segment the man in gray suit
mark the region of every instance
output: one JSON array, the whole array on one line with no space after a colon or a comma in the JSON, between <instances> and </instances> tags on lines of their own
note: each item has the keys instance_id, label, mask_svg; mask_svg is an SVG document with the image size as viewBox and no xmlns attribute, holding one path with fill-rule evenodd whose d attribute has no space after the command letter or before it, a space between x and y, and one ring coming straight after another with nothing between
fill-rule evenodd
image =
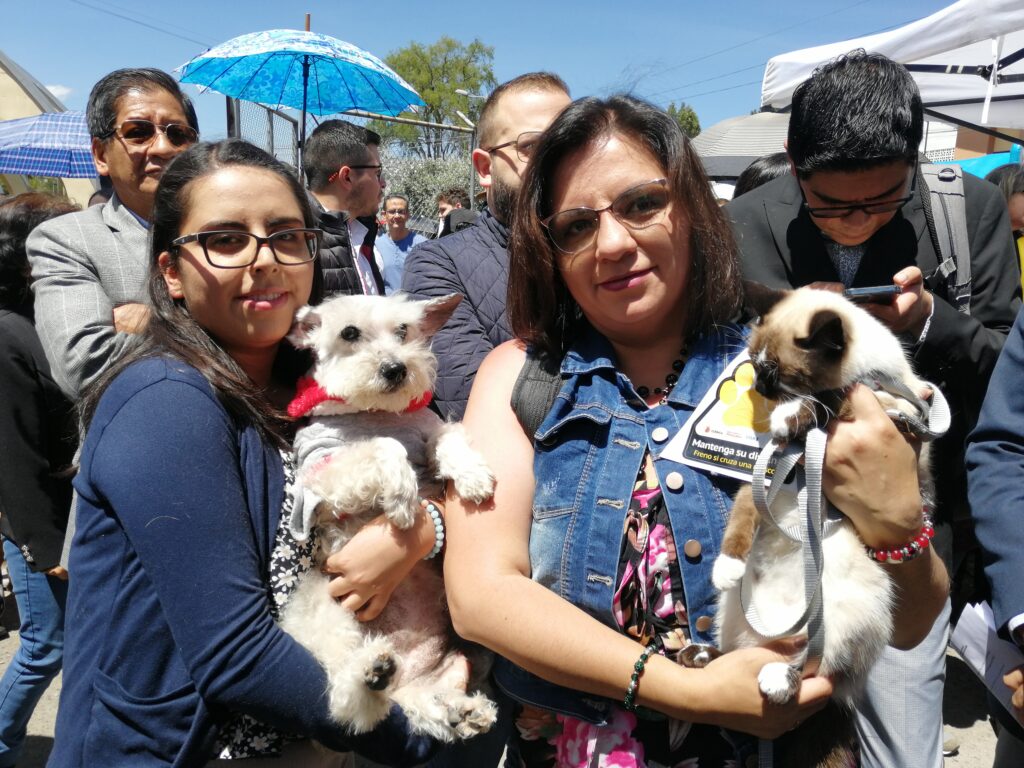
<instances>
[{"instance_id":1,"label":"man in gray suit","mask_svg":"<svg viewBox=\"0 0 1024 768\"><path fill-rule=\"evenodd\" d=\"M86 109L95 165L100 176L109 176L115 193L107 203L50 220L33 231L26 245L32 270L36 327L56 382L74 401L120 354L132 335L143 329L147 321L148 228L158 181L170 160L198 139L197 119L192 104L173 78L157 69L120 69L105 76L92 89Z\"/></svg>"}]
</instances>

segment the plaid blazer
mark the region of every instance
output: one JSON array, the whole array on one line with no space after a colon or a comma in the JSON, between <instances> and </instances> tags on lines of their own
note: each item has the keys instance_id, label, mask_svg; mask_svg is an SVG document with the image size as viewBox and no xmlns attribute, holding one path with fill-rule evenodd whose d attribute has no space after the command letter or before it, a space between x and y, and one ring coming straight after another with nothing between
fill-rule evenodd
<instances>
[{"instance_id":1,"label":"plaid blazer","mask_svg":"<svg viewBox=\"0 0 1024 768\"><path fill-rule=\"evenodd\" d=\"M31 232L26 246L33 277L35 323L55 381L68 396L77 401L83 389L98 377L108 365L120 355L132 337L114 330L113 308L121 304L135 302L148 303L146 284L148 273L148 231L115 195L105 204L51 219Z\"/></svg>"}]
</instances>

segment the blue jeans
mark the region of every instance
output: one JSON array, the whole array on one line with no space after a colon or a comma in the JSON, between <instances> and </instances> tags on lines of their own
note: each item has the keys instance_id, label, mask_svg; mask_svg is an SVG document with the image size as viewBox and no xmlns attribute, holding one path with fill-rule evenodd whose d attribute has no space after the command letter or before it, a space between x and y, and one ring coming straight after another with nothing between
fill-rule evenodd
<instances>
[{"instance_id":1,"label":"blue jeans","mask_svg":"<svg viewBox=\"0 0 1024 768\"><path fill-rule=\"evenodd\" d=\"M31 570L18 547L12 542L3 540L3 548L20 614L20 645L0 682L0 768L8 768L16 764L25 739L29 720L40 698L62 667L64 636L64 622L67 582Z\"/></svg>"}]
</instances>

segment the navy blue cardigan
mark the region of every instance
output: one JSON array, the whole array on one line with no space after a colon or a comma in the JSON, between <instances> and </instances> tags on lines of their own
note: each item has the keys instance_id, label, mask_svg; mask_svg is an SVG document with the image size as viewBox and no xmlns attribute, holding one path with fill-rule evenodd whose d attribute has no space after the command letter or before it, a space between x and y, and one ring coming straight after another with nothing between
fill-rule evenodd
<instances>
[{"instance_id":1,"label":"navy blue cardigan","mask_svg":"<svg viewBox=\"0 0 1024 768\"><path fill-rule=\"evenodd\" d=\"M208 382L193 367L166 359L150 359L132 365L116 378L103 395L84 442L75 486L80 498L71 556L63 687L50 766L200 766L210 759L219 721L230 712L245 712L282 730L311 737L339 750L354 749L391 764L410 765L427 759L431 746L425 739L410 738L398 709L374 734L352 738L327 714L325 673L313 657L273 623L269 610L268 567L283 496L283 470L277 449L263 442L252 427L239 428L220 404Z\"/></svg>"}]
</instances>

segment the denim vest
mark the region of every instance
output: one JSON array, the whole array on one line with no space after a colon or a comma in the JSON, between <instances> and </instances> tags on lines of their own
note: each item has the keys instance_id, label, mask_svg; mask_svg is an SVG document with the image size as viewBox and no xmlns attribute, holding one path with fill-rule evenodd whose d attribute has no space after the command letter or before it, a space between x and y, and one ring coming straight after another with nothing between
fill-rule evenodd
<instances>
[{"instance_id":1,"label":"denim vest","mask_svg":"<svg viewBox=\"0 0 1024 768\"><path fill-rule=\"evenodd\" d=\"M665 405L649 409L626 377L616 370L612 348L600 334L590 330L568 353L561 364L562 385L553 406L534 436L535 491L530 542L532 578L610 627L616 627L612 611L625 519L637 475L646 452L652 455L677 546L692 640L712 644L716 593L710 578L737 485L735 480L699 471L660 456L670 439L675 436L728 363L745 345L744 331L737 326L721 326L715 333L700 337L691 347L689 358ZM495 667L495 681L516 700L603 725L610 701L549 683L501 658ZM683 545L697 555L685 555Z\"/></svg>"}]
</instances>

